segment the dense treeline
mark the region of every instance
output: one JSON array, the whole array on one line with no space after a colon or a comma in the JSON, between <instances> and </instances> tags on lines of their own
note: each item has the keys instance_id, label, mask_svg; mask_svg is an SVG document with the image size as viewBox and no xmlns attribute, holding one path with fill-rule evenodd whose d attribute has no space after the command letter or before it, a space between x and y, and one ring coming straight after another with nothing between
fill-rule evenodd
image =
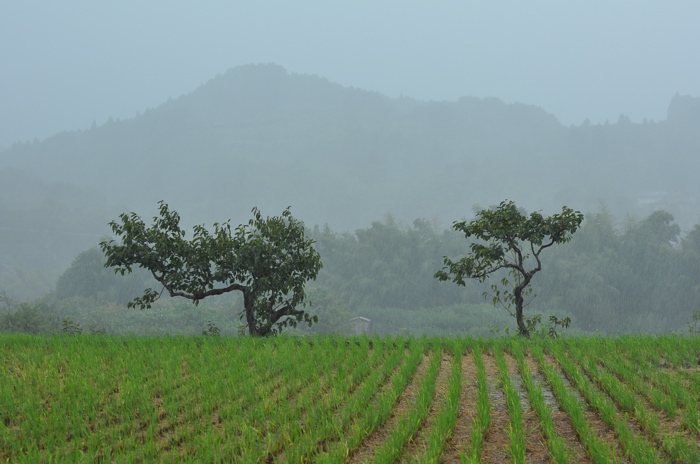
<instances>
[{"instance_id":1,"label":"dense treeline","mask_svg":"<svg viewBox=\"0 0 700 464\"><path fill-rule=\"evenodd\" d=\"M683 237L672 215L664 211L657 211L642 219L629 219L619 224L606 208L589 214L569 244L552 247L542 257L543 269L533 281L534 297L525 310L527 317L539 314L573 318L571 332L634 333L686 332L700 298L700 223ZM457 258L466 254L468 243L462 235L421 218L406 226L388 215L383 219L353 233L337 233L326 226L307 231L315 240L324 265L318 279L310 287L310 312L319 315L320 323L312 329L298 329L299 333L348 333L354 330L349 321L354 316L369 317L374 333L455 334L488 335L491 329L515 325L504 309L486 303L483 295L490 285L468 281L466 287L439 282L432 276L442 265L443 256ZM149 274L141 270L125 276L115 275L112 270L103 267L104 257L96 247L80 253L59 279L54 292L43 300L39 308L54 321L69 319L112 333L200 333L210 320L228 334L239 334L241 303L235 296L223 296L197 307L165 297L150 311L126 310L126 303L149 286L159 287ZM39 307L24 306L28 316L35 317ZM5 318L15 312L7 308Z\"/></svg>"},{"instance_id":2,"label":"dense treeline","mask_svg":"<svg viewBox=\"0 0 700 464\"><path fill-rule=\"evenodd\" d=\"M253 207L278 212L292 204L294 214L309 224L329 223L335 231L353 231L390 211L403 222L419 217L439 217L443 222L458 218L472 203L491 204L510 197L525 206L551 213L566 204L584 212L594 210L602 199L618 218L630 212L642 217L659 208L672 213L683 230L689 230L696 221L700 195L695 177L700 167L700 98L677 95L670 99L666 120L634 122L623 116L609 124L589 124L567 127L539 107L487 98L465 97L455 101L427 102L404 97L392 98L359 89L347 88L318 77L293 74L274 64L236 67L191 92L126 120L113 120L86 130L61 133L42 141L20 143L0 153L0 288L16 299L33 299L48 291L75 255L109 233L107 222L122 212L136 211L148 218L155 211L152 206L165 199L193 224L210 223L225 217L240 224ZM410 298L409 305L423 306L424 292L418 300Z\"/></svg>"},{"instance_id":3,"label":"dense treeline","mask_svg":"<svg viewBox=\"0 0 700 464\"><path fill-rule=\"evenodd\" d=\"M588 331L617 332L661 332L671 330L684 330L700 300L700 224L681 239L680 229L668 212L658 211L641 220L629 219L619 227L610 213L605 209L588 216L570 244L554 247L543 255L543 270L533 281L535 297L525 312L571 316L577 329ZM483 302L483 292L488 290L488 283L481 285L471 282L464 288L437 282L432 275L442 266L442 256L459 257L466 253L467 241L452 231L438 231L434 225L424 220L418 220L410 227L401 226L390 217L354 234L334 234L328 229L316 229L317 245L324 260L324 269L319 283L333 289L352 309L395 308L405 311L456 305L473 305ZM440 316L428 311L426 318Z\"/></svg>"}]
</instances>

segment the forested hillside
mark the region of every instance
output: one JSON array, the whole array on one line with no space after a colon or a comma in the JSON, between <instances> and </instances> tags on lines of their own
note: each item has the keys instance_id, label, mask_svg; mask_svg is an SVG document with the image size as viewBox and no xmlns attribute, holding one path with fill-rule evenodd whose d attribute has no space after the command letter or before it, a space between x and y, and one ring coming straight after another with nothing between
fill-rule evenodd
<instances>
[{"instance_id":1,"label":"forested hillside","mask_svg":"<svg viewBox=\"0 0 700 464\"><path fill-rule=\"evenodd\" d=\"M466 255L468 244L463 235L450 230L442 230L427 220L417 220L411 225L399 224L391 215L353 233L338 233L326 227L309 230L324 264L317 280L309 285L310 311L319 316L320 324L303 333L352 333L350 319L358 315L372 319L372 333L431 335L460 334L489 335L489 326L502 330L504 325L514 328L514 321L502 306L493 307L483 294L502 277L497 274L483 284L470 280L465 287L437 281L433 274L442 267L442 256L457 258ZM618 225L610 213L604 209L589 215L570 243L552 247L542 253L542 271L531 281L534 293L528 297L525 314L528 318L541 313L543 322L551 315L572 318L572 333L667 333L672 330L686 333L700 299L700 224L682 239L679 228L669 213L658 211L642 219ZM95 248L80 254L69 269L59 278L54 297L59 319L68 317L118 333L145 330L145 334L166 331L199 333L209 319L229 333L235 333L242 307L240 300L233 296L214 298L197 308L186 302L163 297L157 309L142 312L125 309L126 302L141 294L147 286L160 287L148 274L141 271L122 277L103 267L105 257Z\"/></svg>"},{"instance_id":2,"label":"forested hillside","mask_svg":"<svg viewBox=\"0 0 700 464\"><path fill-rule=\"evenodd\" d=\"M394 99L363 90L343 87L318 77L293 74L274 64L236 67L183 96L127 120L117 120L82 131L66 132L39 142L16 145L0 154L1 195L0 286L18 297L35 296L48 289L79 251L95 246L101 234L109 232L105 224L121 212L133 211L150 218L161 199L178 210L189 225L230 219L236 224L245 221L254 205L266 214L277 214L287 206L309 227L326 225L338 234L353 233L390 213L400 222L409 224L417 218L435 221L441 231L454 220L471 216L473 205L487 206L510 198L530 210L552 211L566 205L586 213L597 211L603 201L612 215L622 222L629 214L639 219L659 209L670 212L685 233L697 223L700 189L694 177L700 170L700 98L674 96L665 121L633 123L623 116L612 124L566 127L538 107L489 99L466 98L448 102L427 102L404 98Z\"/></svg>"}]
</instances>

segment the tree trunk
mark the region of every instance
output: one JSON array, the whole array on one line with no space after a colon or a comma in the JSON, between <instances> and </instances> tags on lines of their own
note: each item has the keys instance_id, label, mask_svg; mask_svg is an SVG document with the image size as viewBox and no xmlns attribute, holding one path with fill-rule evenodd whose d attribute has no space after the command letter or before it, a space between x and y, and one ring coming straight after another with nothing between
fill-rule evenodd
<instances>
[{"instance_id":1,"label":"tree trunk","mask_svg":"<svg viewBox=\"0 0 700 464\"><path fill-rule=\"evenodd\" d=\"M526 273L522 282L514 288L514 294L517 326L519 334L529 339L530 337L530 333L525 323L523 313L524 303L523 290L527 287L536 271L530 273Z\"/></svg>"},{"instance_id":2,"label":"tree trunk","mask_svg":"<svg viewBox=\"0 0 700 464\"><path fill-rule=\"evenodd\" d=\"M523 310L524 299L522 293L523 288L520 286L516 287L514 292L515 300L515 304L516 318L518 329L519 334L525 336L526 338L530 338L530 334L524 321Z\"/></svg>"},{"instance_id":3,"label":"tree trunk","mask_svg":"<svg viewBox=\"0 0 700 464\"><path fill-rule=\"evenodd\" d=\"M257 322L255 318L255 298L252 292L248 291L244 291L244 305L249 333L252 337L264 337L268 335L269 329L267 331L263 331L258 327Z\"/></svg>"}]
</instances>

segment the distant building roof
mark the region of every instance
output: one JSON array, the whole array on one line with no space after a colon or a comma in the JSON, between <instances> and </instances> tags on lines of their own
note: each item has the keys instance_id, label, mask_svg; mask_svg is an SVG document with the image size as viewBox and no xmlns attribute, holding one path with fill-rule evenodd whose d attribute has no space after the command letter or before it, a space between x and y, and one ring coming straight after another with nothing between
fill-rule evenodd
<instances>
[{"instance_id":1,"label":"distant building roof","mask_svg":"<svg viewBox=\"0 0 700 464\"><path fill-rule=\"evenodd\" d=\"M363 317L359 316L361 317L356 317L350 320L351 322L358 321L370 322L370 319L366 318L367 317Z\"/></svg>"}]
</instances>

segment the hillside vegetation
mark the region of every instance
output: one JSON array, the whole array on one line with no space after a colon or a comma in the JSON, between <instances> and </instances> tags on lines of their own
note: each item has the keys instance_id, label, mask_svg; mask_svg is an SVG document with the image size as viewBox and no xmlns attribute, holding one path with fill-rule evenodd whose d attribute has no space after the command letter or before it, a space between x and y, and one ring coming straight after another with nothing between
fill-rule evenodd
<instances>
[{"instance_id":1,"label":"hillside vegetation","mask_svg":"<svg viewBox=\"0 0 700 464\"><path fill-rule=\"evenodd\" d=\"M154 214L157 202L164 199L193 224L229 219L240 224L253 207L277 213L291 204L294 214L309 226L328 224L336 232L354 231L390 213L407 224L418 218L436 219L443 224L468 216L474 204L485 206L510 198L530 209L552 212L566 205L586 213L597 210L602 200L615 217L644 216L661 208L671 213L686 232L697 222L698 186L693 174L698 171L700 99L673 96L666 121L635 123L623 116L611 124L564 127L551 115L536 106L467 97L451 102L426 102L405 98L392 99L379 94L341 86L318 77L288 73L276 65L253 65L234 68L187 94L125 120L114 120L85 130L61 133L39 142L17 144L0 155L0 215L2 219L0 287L23 280L40 280L42 289L51 284L77 253L95 245L108 230L105 224L119 213L133 211L148 217ZM42 277L20 276L40 272Z\"/></svg>"}]
</instances>

